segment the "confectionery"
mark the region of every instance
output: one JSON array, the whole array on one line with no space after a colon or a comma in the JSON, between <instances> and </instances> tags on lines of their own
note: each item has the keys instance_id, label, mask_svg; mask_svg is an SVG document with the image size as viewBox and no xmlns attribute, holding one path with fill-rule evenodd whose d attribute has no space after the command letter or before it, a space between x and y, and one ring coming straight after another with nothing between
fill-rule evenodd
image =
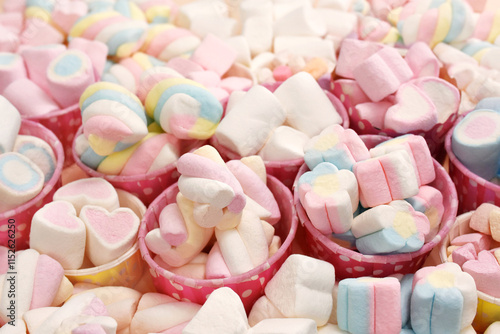
<instances>
[{"instance_id":1,"label":"confectionery","mask_svg":"<svg viewBox=\"0 0 500 334\"><path fill-rule=\"evenodd\" d=\"M489 0L0 0L0 334L469 334L500 334L500 1Z\"/></svg>"}]
</instances>

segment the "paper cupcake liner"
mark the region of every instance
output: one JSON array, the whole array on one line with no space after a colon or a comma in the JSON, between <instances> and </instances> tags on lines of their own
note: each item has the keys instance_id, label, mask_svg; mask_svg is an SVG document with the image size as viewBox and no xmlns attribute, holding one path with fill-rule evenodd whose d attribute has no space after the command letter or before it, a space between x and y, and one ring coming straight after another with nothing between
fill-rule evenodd
<instances>
[{"instance_id":1,"label":"paper cupcake liner","mask_svg":"<svg viewBox=\"0 0 500 334\"><path fill-rule=\"evenodd\" d=\"M353 278L365 276L384 277L393 274L402 274L413 273L420 269L430 252L447 234L456 218L458 203L455 187L446 171L437 161L433 160L436 173L436 179L430 185L441 191L443 195L445 209L438 234L418 251L408 253L384 255L364 255L358 252L340 246L321 233L313 226L300 202L298 190L294 186L294 200L299 220L305 226L306 236L307 254L333 264L336 270L336 279ZM387 137L371 135L360 136L369 148L388 139ZM297 185L299 177L310 169L304 164L299 171L294 185Z\"/></svg>"},{"instance_id":2,"label":"paper cupcake liner","mask_svg":"<svg viewBox=\"0 0 500 334\"><path fill-rule=\"evenodd\" d=\"M375 128L367 119L362 119L354 105L352 105L350 98L342 89L341 85L335 85L335 81L333 81L331 89L332 93L344 104L350 119L350 127L360 135L369 134L393 137L397 137L406 133L399 133L389 128L383 129ZM438 123L429 130L415 130L407 133L423 136L425 139L432 155L437 161L442 162L446 155L444 144L445 138L447 133L453 125L458 116L458 112L449 116L447 120L443 123Z\"/></svg>"},{"instance_id":3,"label":"paper cupcake liner","mask_svg":"<svg viewBox=\"0 0 500 334\"><path fill-rule=\"evenodd\" d=\"M175 197L178 192L177 184L173 185L164 191L149 207L141 223L139 234L139 244L143 259L147 262L154 284L158 291L183 301L188 301L203 304L211 293L216 289L224 286L233 289L241 298L247 312L258 298L264 294L264 288L290 254L292 250L292 242L295 236L298 222L293 205L293 199L290 190L273 176L268 176L268 187L273 193L278 203L281 213L281 220L274 226L282 241L282 245L277 252L263 264L244 274L223 279L206 279L200 280L177 275L159 266L153 259L144 239L147 233L153 228L158 226L158 218L162 210L167 204L175 202Z\"/></svg>"},{"instance_id":4,"label":"paper cupcake liner","mask_svg":"<svg viewBox=\"0 0 500 334\"><path fill-rule=\"evenodd\" d=\"M492 323L496 321L500 321L500 298L496 298L478 290L478 305L475 318L472 324L475 330L482 333ZM469 222L473 212L467 212L457 217L456 221L451 228L447 236L444 238L439 250L441 262L444 263L448 261L447 253L446 251L452 239L458 236L468 233L476 232L469 227Z\"/></svg>"},{"instance_id":5,"label":"paper cupcake liner","mask_svg":"<svg viewBox=\"0 0 500 334\"><path fill-rule=\"evenodd\" d=\"M456 187L459 201L459 208L458 212L462 213L474 210L482 203L490 203L500 206L500 186L488 181L472 172L460 162L453 152L451 146L452 136L455 126L448 133L446 137L445 146L450 162L449 165L449 173ZM465 115L457 120L457 124Z\"/></svg>"},{"instance_id":6,"label":"paper cupcake liner","mask_svg":"<svg viewBox=\"0 0 500 334\"><path fill-rule=\"evenodd\" d=\"M0 245L9 247L13 243L9 237L9 220L15 219L15 246L17 250L29 248L29 236L31 225L31 221L33 216L37 210L52 200L53 194L61 185L61 177L64 161L64 154L62 145L58 138L48 129L37 123L24 119L21 124L19 134L35 136L42 139L49 144L53 151L57 162L54 173L50 180L45 184L42 190L37 196L13 210L0 213Z\"/></svg>"},{"instance_id":7,"label":"paper cupcake liner","mask_svg":"<svg viewBox=\"0 0 500 334\"><path fill-rule=\"evenodd\" d=\"M75 162L88 176L96 177L100 177L108 181L116 188L125 190L138 197L145 205L149 205L164 190L177 181L179 174L176 169L176 164L174 163L168 165L151 173L127 176L111 175L101 173L87 166L82 162L77 154L75 149L76 141L73 144L73 150L72 154ZM206 141L193 141L190 147L184 148L188 151L194 147L198 147L204 144ZM76 138L83 132L82 127L81 126L75 137Z\"/></svg>"},{"instance_id":8,"label":"paper cupcake liner","mask_svg":"<svg viewBox=\"0 0 500 334\"><path fill-rule=\"evenodd\" d=\"M65 161L64 167L70 166L73 162L72 145L75 134L82 123L81 112L78 104L40 116L26 118L30 120L41 124L53 132L59 139L64 149Z\"/></svg>"},{"instance_id":9,"label":"paper cupcake liner","mask_svg":"<svg viewBox=\"0 0 500 334\"><path fill-rule=\"evenodd\" d=\"M300 167L304 162L304 158L295 159L282 161L264 161L267 173L277 178L291 190L296 175ZM340 100L331 93L325 90L325 93L341 117L342 119L342 126L347 129L349 126L349 118L346 109ZM214 136L210 138L210 144L218 150L222 158L227 161L228 160L236 159L238 160L242 158L239 154L234 152L220 144L216 137ZM272 92L278 88L281 82L275 82L277 83L262 85L267 88Z\"/></svg>"},{"instance_id":10,"label":"paper cupcake liner","mask_svg":"<svg viewBox=\"0 0 500 334\"><path fill-rule=\"evenodd\" d=\"M117 259L106 264L100 266L89 268L73 270L65 270L65 275L73 284L80 283L90 283L102 286L123 286L133 288L139 281L142 277L146 266L141 257L139 249L139 244L136 242L131 248ZM145 205L135 196L121 189L117 189L119 199L120 207L125 207L129 208L141 218L143 217L146 211Z\"/></svg>"}]
</instances>

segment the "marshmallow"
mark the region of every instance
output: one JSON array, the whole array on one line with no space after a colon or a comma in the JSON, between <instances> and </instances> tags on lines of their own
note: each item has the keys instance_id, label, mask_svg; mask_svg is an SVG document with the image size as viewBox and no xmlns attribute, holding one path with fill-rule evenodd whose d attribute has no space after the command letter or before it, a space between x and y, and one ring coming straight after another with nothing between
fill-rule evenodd
<instances>
[{"instance_id":1,"label":"marshmallow","mask_svg":"<svg viewBox=\"0 0 500 334\"><path fill-rule=\"evenodd\" d=\"M256 214L247 210L243 210L240 222L235 228L231 229L221 230L217 228L215 233L220 250L228 269L232 275L240 275L264 263L269 258L269 251L266 236L261 222Z\"/></svg>"},{"instance_id":2,"label":"marshmallow","mask_svg":"<svg viewBox=\"0 0 500 334\"><path fill-rule=\"evenodd\" d=\"M409 47L404 59L408 64L412 71L413 71L414 77L424 77L426 76L439 77L440 66L439 61L427 44L422 42L416 42Z\"/></svg>"},{"instance_id":3,"label":"marshmallow","mask_svg":"<svg viewBox=\"0 0 500 334\"><path fill-rule=\"evenodd\" d=\"M369 102L357 104L355 108L360 118L366 120L374 127L378 129L384 129L384 121L387 110L393 105L391 102L383 101L378 102Z\"/></svg>"},{"instance_id":4,"label":"marshmallow","mask_svg":"<svg viewBox=\"0 0 500 334\"><path fill-rule=\"evenodd\" d=\"M411 306L411 298L413 283L414 274L407 274L399 278L401 289L401 311L402 327L405 328L410 326Z\"/></svg>"},{"instance_id":5,"label":"marshmallow","mask_svg":"<svg viewBox=\"0 0 500 334\"><path fill-rule=\"evenodd\" d=\"M3 96L9 100L19 111L23 116L27 117L44 115L53 111L59 110L59 106L52 100L53 99L34 83L26 78L20 78L8 85L3 92Z\"/></svg>"},{"instance_id":6,"label":"marshmallow","mask_svg":"<svg viewBox=\"0 0 500 334\"><path fill-rule=\"evenodd\" d=\"M254 326L258 323L265 319L280 318L286 318L271 302L265 295L258 299L253 305L251 310L248 316L248 321L250 326Z\"/></svg>"},{"instance_id":7,"label":"marshmallow","mask_svg":"<svg viewBox=\"0 0 500 334\"><path fill-rule=\"evenodd\" d=\"M69 202L59 200L55 200L37 211L33 217L30 235L30 247L38 251L43 254L47 254L60 262L64 269L79 269L82 265L85 252L86 232L84 223L77 217L75 209Z\"/></svg>"},{"instance_id":8,"label":"marshmallow","mask_svg":"<svg viewBox=\"0 0 500 334\"><path fill-rule=\"evenodd\" d=\"M107 45L99 41L88 40L83 38L72 38L69 42L68 49L73 50L79 50L85 53L90 59L92 63L93 67L99 77L103 73L108 52L108 48Z\"/></svg>"},{"instance_id":9,"label":"marshmallow","mask_svg":"<svg viewBox=\"0 0 500 334\"><path fill-rule=\"evenodd\" d=\"M444 214L444 207L443 196L441 192L435 188L430 186L421 186L417 195L406 199L406 201L410 203L415 210L424 213L427 217L429 221L430 225L430 229L429 234L426 235L425 241L428 242L432 240L437 234L439 230L441 221Z\"/></svg>"},{"instance_id":10,"label":"marshmallow","mask_svg":"<svg viewBox=\"0 0 500 334\"><path fill-rule=\"evenodd\" d=\"M0 197L2 200L0 203L0 212L11 210L32 199L39 194L43 187L44 183L44 174L36 164L28 158L21 154L12 152L0 155Z\"/></svg>"},{"instance_id":11,"label":"marshmallow","mask_svg":"<svg viewBox=\"0 0 500 334\"><path fill-rule=\"evenodd\" d=\"M294 36L317 36L321 37L325 35L327 31L326 23L321 15L310 6L305 5L297 8L280 18L274 23L273 31L275 36L285 35Z\"/></svg>"},{"instance_id":12,"label":"marshmallow","mask_svg":"<svg viewBox=\"0 0 500 334\"><path fill-rule=\"evenodd\" d=\"M16 52L20 44L20 40L18 35L2 25L0 25L0 52L12 52L10 53Z\"/></svg>"},{"instance_id":13,"label":"marshmallow","mask_svg":"<svg viewBox=\"0 0 500 334\"><path fill-rule=\"evenodd\" d=\"M147 95L145 102L145 107L147 114L160 124L163 130L168 133L172 133L181 139L206 139L212 136L222 116L223 111L222 106L215 96L202 86L194 81L188 79L174 78L169 78L161 81L152 88Z\"/></svg>"},{"instance_id":14,"label":"marshmallow","mask_svg":"<svg viewBox=\"0 0 500 334\"><path fill-rule=\"evenodd\" d=\"M478 253L484 250L489 250L493 239L489 236L481 233L468 233L466 234L460 235L456 237L451 240L451 245L456 246L461 246L470 243L474 246L476 252Z\"/></svg>"},{"instance_id":15,"label":"marshmallow","mask_svg":"<svg viewBox=\"0 0 500 334\"><path fill-rule=\"evenodd\" d=\"M264 87L258 85L252 87L238 103L234 106L229 114L225 116L219 125L216 130L215 135L220 144L228 148L242 156L247 156L257 153L263 146L274 129L283 124L285 120L286 113L277 97Z\"/></svg>"},{"instance_id":16,"label":"marshmallow","mask_svg":"<svg viewBox=\"0 0 500 334\"><path fill-rule=\"evenodd\" d=\"M267 183L267 175L266 168L264 162L262 158L257 156L250 156L248 157L243 157L239 160L243 163L248 167L254 171L264 183Z\"/></svg>"},{"instance_id":17,"label":"marshmallow","mask_svg":"<svg viewBox=\"0 0 500 334\"><path fill-rule=\"evenodd\" d=\"M318 84L310 74L303 72L299 72L281 84L274 93L276 97L282 105L287 115L287 123L292 127L303 132L310 137L317 135L329 125L342 123L342 119L326 95ZM303 110L308 110L307 114Z\"/></svg>"},{"instance_id":18,"label":"marshmallow","mask_svg":"<svg viewBox=\"0 0 500 334\"><path fill-rule=\"evenodd\" d=\"M416 333L458 333L463 329L470 326L475 316L477 305L477 300L476 285L473 278L469 274L462 272L459 266L454 263L446 263L433 267L427 267L419 270L415 273L413 281L413 290L411 298L411 323L412 327Z\"/></svg>"},{"instance_id":19,"label":"marshmallow","mask_svg":"<svg viewBox=\"0 0 500 334\"><path fill-rule=\"evenodd\" d=\"M87 87L95 82L94 71L90 58L84 53L78 50L69 50L61 54L50 63L47 72L47 82L51 95L62 108L68 107L78 103L80 96Z\"/></svg>"},{"instance_id":20,"label":"marshmallow","mask_svg":"<svg viewBox=\"0 0 500 334\"><path fill-rule=\"evenodd\" d=\"M200 333L213 334L244 334L248 332L249 327L247 318L243 304L238 295L231 289L227 287L221 287L212 292L205 303L198 312L182 331L183 334L196 334Z\"/></svg>"},{"instance_id":21,"label":"marshmallow","mask_svg":"<svg viewBox=\"0 0 500 334\"><path fill-rule=\"evenodd\" d=\"M76 23L79 18L85 16L88 11L88 6L86 2L82 1L72 1L71 3L67 2L59 2L55 3L51 16L53 22L63 30L66 34L70 31L72 26Z\"/></svg>"},{"instance_id":22,"label":"marshmallow","mask_svg":"<svg viewBox=\"0 0 500 334\"><path fill-rule=\"evenodd\" d=\"M354 218L351 231L356 238L356 248L363 254L375 254L395 252L402 253L417 251L424 245L425 237L429 232L429 222L427 218L423 213L415 211L409 203L400 200L391 202L387 205L379 205L364 212Z\"/></svg>"},{"instance_id":23,"label":"marshmallow","mask_svg":"<svg viewBox=\"0 0 500 334\"><path fill-rule=\"evenodd\" d=\"M89 86L83 93L80 99L80 107L82 114L82 118L84 134L93 150L99 155L104 156L112 153L115 149L120 150L137 142L147 135L147 123L143 105L138 98L127 90L119 85L105 82L101 82Z\"/></svg>"},{"instance_id":24,"label":"marshmallow","mask_svg":"<svg viewBox=\"0 0 500 334\"><path fill-rule=\"evenodd\" d=\"M26 47L21 50L21 54L24 60L29 78L32 81L47 93L50 93L47 81L47 69L52 61L65 51L66 47L60 44L51 44L53 45L35 46Z\"/></svg>"},{"instance_id":25,"label":"marshmallow","mask_svg":"<svg viewBox=\"0 0 500 334\"><path fill-rule=\"evenodd\" d=\"M495 256L487 250L483 250L478 253L477 260L469 260L463 264L463 270L474 278L478 290L496 298L500 295L500 290L497 285L492 282L497 281L500 276L500 266Z\"/></svg>"},{"instance_id":26,"label":"marshmallow","mask_svg":"<svg viewBox=\"0 0 500 334\"><path fill-rule=\"evenodd\" d=\"M435 106L438 118L437 123L444 123L452 115L457 113L460 101L460 93L457 88L441 78L435 77L423 77L412 81L412 83L422 90Z\"/></svg>"},{"instance_id":27,"label":"marshmallow","mask_svg":"<svg viewBox=\"0 0 500 334\"><path fill-rule=\"evenodd\" d=\"M215 242L210 251L207 258L206 267L206 279L218 279L230 277L231 273L225 261L222 253L219 246L218 242Z\"/></svg>"},{"instance_id":28,"label":"marshmallow","mask_svg":"<svg viewBox=\"0 0 500 334\"><path fill-rule=\"evenodd\" d=\"M23 59L17 54L11 53L2 52L0 55L0 93L12 82L20 78L24 78L27 76L25 67Z\"/></svg>"},{"instance_id":29,"label":"marshmallow","mask_svg":"<svg viewBox=\"0 0 500 334\"><path fill-rule=\"evenodd\" d=\"M118 194L112 185L107 181L101 178L87 178L83 179L77 180L67 184L57 190L54 195L54 200L61 200L70 202L76 210L77 215L79 215L82 208L86 205L93 205L100 206L109 211L113 211L119 207Z\"/></svg>"},{"instance_id":30,"label":"marshmallow","mask_svg":"<svg viewBox=\"0 0 500 334\"><path fill-rule=\"evenodd\" d=\"M313 225L323 234L338 233L342 233L346 232L351 228L353 213L357 209L359 200L358 193L358 185L355 177L353 173L347 170L340 170L331 163L325 162L316 166L313 171L304 173L300 178L298 183L300 200L306 211Z\"/></svg>"},{"instance_id":31,"label":"marshmallow","mask_svg":"<svg viewBox=\"0 0 500 334\"><path fill-rule=\"evenodd\" d=\"M492 216L492 212L498 210L498 208L496 205L489 203L481 203L472 214L469 223L470 228L476 231L480 232L484 234L491 235L490 222Z\"/></svg>"},{"instance_id":32,"label":"marshmallow","mask_svg":"<svg viewBox=\"0 0 500 334\"><path fill-rule=\"evenodd\" d=\"M348 38L346 38L342 42L338 59L335 70L336 74L345 78L354 79L353 70L371 56L379 51L384 47L382 44L371 42Z\"/></svg>"},{"instance_id":33,"label":"marshmallow","mask_svg":"<svg viewBox=\"0 0 500 334\"><path fill-rule=\"evenodd\" d=\"M164 208L161 212L159 218L160 233L163 239L168 243L173 246L178 246L185 242L187 238L187 230L181 213L176 203L171 203Z\"/></svg>"},{"instance_id":34,"label":"marshmallow","mask_svg":"<svg viewBox=\"0 0 500 334\"><path fill-rule=\"evenodd\" d=\"M85 224L87 231L86 246L86 253L91 262L96 266L102 265L110 262L118 258L131 248L135 241L139 226L139 219L135 213L129 208L119 208L111 212L99 206L93 206L87 205L81 209L79 217Z\"/></svg>"},{"instance_id":35,"label":"marshmallow","mask_svg":"<svg viewBox=\"0 0 500 334\"><path fill-rule=\"evenodd\" d=\"M225 164L229 170L236 178L240 184L245 194L271 213L271 215L267 221L274 226L281 218L280 210L272 192L267 187L266 183L262 181L256 173L242 162L238 160L232 160Z\"/></svg>"},{"instance_id":36,"label":"marshmallow","mask_svg":"<svg viewBox=\"0 0 500 334\"><path fill-rule=\"evenodd\" d=\"M20 40L21 44L25 45L38 46L43 46L49 44L63 44L65 37L57 28L53 27L50 23L43 20L37 19L28 19L26 21L24 29L20 36Z\"/></svg>"},{"instance_id":37,"label":"marshmallow","mask_svg":"<svg viewBox=\"0 0 500 334\"><path fill-rule=\"evenodd\" d=\"M498 170L500 158L500 152L499 148L500 142L500 127L496 126L500 123L500 114L492 110L484 109L474 111L465 116L456 126L453 132L452 139L452 150L459 160L471 171L481 177L489 180L496 176Z\"/></svg>"},{"instance_id":38,"label":"marshmallow","mask_svg":"<svg viewBox=\"0 0 500 334\"><path fill-rule=\"evenodd\" d=\"M318 333L317 328L315 321L311 319L299 318L284 318L280 319L265 319L260 322L249 330L247 333L250 334L314 334Z\"/></svg>"},{"instance_id":39,"label":"marshmallow","mask_svg":"<svg viewBox=\"0 0 500 334\"><path fill-rule=\"evenodd\" d=\"M157 255L153 259L160 267L165 269L174 274L188 278L197 279L203 279L207 278L206 271L206 264L208 260L207 254L202 252L197 255L197 256L187 263L179 267L174 267L170 265L163 261L161 257Z\"/></svg>"},{"instance_id":40,"label":"marshmallow","mask_svg":"<svg viewBox=\"0 0 500 334\"><path fill-rule=\"evenodd\" d=\"M384 142L378 145L370 151L371 156L374 157L380 156L384 154L402 149L406 151L409 155L417 176L418 178L418 185L421 186L432 182L435 178L435 173L432 156L425 140L423 137L415 135L404 135Z\"/></svg>"},{"instance_id":41,"label":"marshmallow","mask_svg":"<svg viewBox=\"0 0 500 334\"><path fill-rule=\"evenodd\" d=\"M340 86L342 93L340 97L341 101L346 99L346 96L351 101L351 105L356 106L362 103L372 102L366 95L358 84L355 80L345 79L338 79L331 83L332 87L331 86L332 91L336 85Z\"/></svg>"},{"instance_id":42,"label":"marshmallow","mask_svg":"<svg viewBox=\"0 0 500 334\"><path fill-rule=\"evenodd\" d=\"M17 109L4 97L0 95L0 116L2 120L0 124L0 154L12 151L21 125L21 116Z\"/></svg>"},{"instance_id":43,"label":"marshmallow","mask_svg":"<svg viewBox=\"0 0 500 334\"><path fill-rule=\"evenodd\" d=\"M228 70L236 59L237 54L235 50L224 42L212 34L208 34L194 51L190 58L193 61L201 65L204 69L213 71L221 76Z\"/></svg>"},{"instance_id":44,"label":"marshmallow","mask_svg":"<svg viewBox=\"0 0 500 334\"><path fill-rule=\"evenodd\" d=\"M271 51L273 44L273 26L272 19L265 17L260 16L255 16L246 19L243 24L242 31L242 35L246 40L251 53L252 57L254 57L261 53ZM276 48L275 50L276 54L277 52Z\"/></svg>"},{"instance_id":45,"label":"marshmallow","mask_svg":"<svg viewBox=\"0 0 500 334\"><path fill-rule=\"evenodd\" d=\"M309 138L306 134L293 128L286 126L278 126L273 132L263 147L258 153L264 161L283 161L303 158L304 154L303 148Z\"/></svg>"},{"instance_id":46,"label":"marshmallow","mask_svg":"<svg viewBox=\"0 0 500 334\"><path fill-rule=\"evenodd\" d=\"M307 165L312 170L319 164L323 162L330 162L340 169L345 169L352 170L353 165L357 162L368 159L370 155L366 146L357 134L352 129L345 129L338 125L332 125L323 130L320 134L314 137L304 145L304 158Z\"/></svg>"},{"instance_id":47,"label":"marshmallow","mask_svg":"<svg viewBox=\"0 0 500 334\"><path fill-rule=\"evenodd\" d=\"M326 324L330 316L332 305L332 291L335 280L335 271L332 265L323 261L297 254L293 254L288 257L275 275L269 282L265 288L265 293L273 305L286 317L303 318L309 318L314 320L318 326L322 326Z\"/></svg>"},{"instance_id":48,"label":"marshmallow","mask_svg":"<svg viewBox=\"0 0 500 334\"><path fill-rule=\"evenodd\" d=\"M462 267L464 263L470 260L477 260L477 253L475 248L473 244L471 243L467 243L453 250L451 257L453 261Z\"/></svg>"},{"instance_id":49,"label":"marshmallow","mask_svg":"<svg viewBox=\"0 0 500 334\"><path fill-rule=\"evenodd\" d=\"M484 333L485 334L493 334L499 330L500 330L500 321L496 321L491 324L490 324Z\"/></svg>"},{"instance_id":50,"label":"marshmallow","mask_svg":"<svg viewBox=\"0 0 500 334\"><path fill-rule=\"evenodd\" d=\"M389 95L397 91L400 86L411 79L413 74L409 66L395 49L386 47L372 55L365 60L353 69L353 75L357 82L366 94L372 101L376 102L380 101Z\"/></svg>"},{"instance_id":51,"label":"marshmallow","mask_svg":"<svg viewBox=\"0 0 500 334\"><path fill-rule=\"evenodd\" d=\"M398 333L401 327L400 288L399 281L395 278L378 278L362 277L355 279L344 279L339 282L339 287L337 305L337 319L339 328L354 334L369 333ZM392 316L387 317L388 313Z\"/></svg>"},{"instance_id":52,"label":"marshmallow","mask_svg":"<svg viewBox=\"0 0 500 334\"><path fill-rule=\"evenodd\" d=\"M336 58L333 43L329 40L313 36L276 36L274 40L274 50L275 54L284 53L288 53L303 57L312 58L316 57L318 58L322 58L330 62L335 62Z\"/></svg>"},{"instance_id":53,"label":"marshmallow","mask_svg":"<svg viewBox=\"0 0 500 334\"><path fill-rule=\"evenodd\" d=\"M366 16L361 19L358 31L360 39L368 41L379 42L383 44L389 45L393 46L398 40L399 34L396 28L391 26L388 22L383 21L375 17Z\"/></svg>"},{"instance_id":54,"label":"marshmallow","mask_svg":"<svg viewBox=\"0 0 500 334\"><path fill-rule=\"evenodd\" d=\"M38 166L44 175L44 183L48 182L54 174L57 163L56 158L52 149L45 141L37 137L32 136L18 135L14 144L13 151L21 154L27 157Z\"/></svg>"},{"instance_id":55,"label":"marshmallow","mask_svg":"<svg viewBox=\"0 0 500 334\"><path fill-rule=\"evenodd\" d=\"M176 57L185 57L189 55L200 45L201 41L199 37L189 30L175 26L171 24L156 24L153 28L148 30L145 42L141 49L142 51L163 61L168 61Z\"/></svg>"},{"instance_id":56,"label":"marshmallow","mask_svg":"<svg viewBox=\"0 0 500 334\"><path fill-rule=\"evenodd\" d=\"M418 194L418 184L417 177L409 156L407 152L402 150L398 150L381 156L358 162L354 165L353 170L359 185L359 196L363 207L373 207L378 205L387 203L393 200L404 199Z\"/></svg>"}]
</instances>

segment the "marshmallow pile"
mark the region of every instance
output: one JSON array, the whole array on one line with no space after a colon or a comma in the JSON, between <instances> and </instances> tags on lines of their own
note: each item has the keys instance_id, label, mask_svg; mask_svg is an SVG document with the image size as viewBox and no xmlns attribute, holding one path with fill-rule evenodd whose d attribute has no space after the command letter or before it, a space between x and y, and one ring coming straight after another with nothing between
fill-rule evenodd
<instances>
[{"instance_id":1,"label":"marshmallow pile","mask_svg":"<svg viewBox=\"0 0 500 334\"><path fill-rule=\"evenodd\" d=\"M120 207L119 197L117 192L109 182L100 178L89 178L75 181L67 184L56 191L53 197L54 201L47 204L36 212L31 222L30 247L42 254L46 254L57 260L65 270L87 268L106 264L118 258L127 252L135 244L139 227L140 219L137 213L126 207Z\"/></svg>"},{"instance_id":2,"label":"marshmallow pile","mask_svg":"<svg viewBox=\"0 0 500 334\"><path fill-rule=\"evenodd\" d=\"M266 186L266 173L262 158L255 156L224 162L217 151L212 146L204 146L190 153L183 154L177 162L177 169L181 175L178 182L179 192L176 197L176 201L164 207L159 215L159 226L148 232L145 239L147 247L155 254L154 260L162 267L174 273L197 279L225 278L242 274L266 262L281 246L281 239L274 234L275 230L274 225L279 222L281 216L279 208L273 194Z\"/></svg>"},{"instance_id":3,"label":"marshmallow pile","mask_svg":"<svg viewBox=\"0 0 500 334\"><path fill-rule=\"evenodd\" d=\"M43 140L34 136L18 134L21 126L21 116L18 110L6 99L0 95L0 116L2 120L0 128L0 213L12 210L34 198L41 192L43 187L54 175L57 163L55 154L50 145Z\"/></svg>"},{"instance_id":4,"label":"marshmallow pile","mask_svg":"<svg viewBox=\"0 0 500 334\"><path fill-rule=\"evenodd\" d=\"M447 250L448 261L458 263L462 268L462 270L470 274L475 280L478 290L496 298L500 298L500 289L496 283L500 277L500 235L500 208L492 204L484 203L471 213L468 223L468 232L457 236L450 240L450 245Z\"/></svg>"},{"instance_id":5,"label":"marshmallow pile","mask_svg":"<svg viewBox=\"0 0 500 334\"><path fill-rule=\"evenodd\" d=\"M225 115L215 132L215 138L219 144L240 156L246 156L258 154L266 161L283 161L303 158L304 153L303 148L309 138L318 134L327 127L334 124L341 124L343 120L339 111L311 75L306 72L299 72L282 83L273 93L261 85L254 86L247 92L233 92L230 97Z\"/></svg>"},{"instance_id":6,"label":"marshmallow pile","mask_svg":"<svg viewBox=\"0 0 500 334\"><path fill-rule=\"evenodd\" d=\"M429 131L437 124L445 123L448 118L458 112L460 101L460 94L457 88L439 77L440 63L427 44L420 42L412 44L405 52L404 59L397 49L374 42L351 39L345 39L342 43L338 60L335 71L337 78L332 85L339 85L344 99L349 97L352 107L361 120L365 120L376 129L390 129L401 134L418 131ZM364 125L358 125L362 130Z\"/></svg>"},{"instance_id":7,"label":"marshmallow pile","mask_svg":"<svg viewBox=\"0 0 500 334\"><path fill-rule=\"evenodd\" d=\"M496 178L500 169L500 98L496 97L482 99L476 106L475 109L468 114L458 123L453 131L451 143L451 147L458 160L464 164L470 171L487 180L492 180Z\"/></svg>"},{"instance_id":8,"label":"marshmallow pile","mask_svg":"<svg viewBox=\"0 0 500 334\"><path fill-rule=\"evenodd\" d=\"M313 226L325 235L332 234L333 240L344 240L343 244L364 254L406 253L419 250L425 242L431 241L438 232L444 211L442 194L436 189L427 185L435 179L435 171L430 153L423 137L412 135L401 136L384 142L369 150L358 136L350 129L344 129L337 124L326 129L318 136L311 139L305 146L305 160L310 170L299 177L297 188L300 200Z\"/></svg>"}]
</instances>

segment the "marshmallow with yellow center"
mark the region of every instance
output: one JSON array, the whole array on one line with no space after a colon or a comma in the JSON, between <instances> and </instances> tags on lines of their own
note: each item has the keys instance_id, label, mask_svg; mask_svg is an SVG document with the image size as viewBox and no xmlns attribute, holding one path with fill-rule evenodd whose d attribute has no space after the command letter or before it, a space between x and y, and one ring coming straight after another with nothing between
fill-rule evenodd
<instances>
[{"instance_id":1,"label":"marshmallow with yellow center","mask_svg":"<svg viewBox=\"0 0 500 334\"><path fill-rule=\"evenodd\" d=\"M477 302L477 296L476 285L471 275L462 271L458 265L454 263L449 262L433 267L426 267L419 270L415 273L413 281L413 290L411 298L411 324L415 333L431 334L450 333L458 333L470 326L476 314Z\"/></svg>"},{"instance_id":2,"label":"marshmallow with yellow center","mask_svg":"<svg viewBox=\"0 0 500 334\"><path fill-rule=\"evenodd\" d=\"M429 233L429 220L423 213L415 211L410 204L403 200L391 201L388 205L380 205L364 212L354 218L351 231L356 238L356 246L359 251L364 254L381 254L394 252L399 253L411 252L419 250L423 245L425 240L425 236Z\"/></svg>"},{"instance_id":3,"label":"marshmallow with yellow center","mask_svg":"<svg viewBox=\"0 0 500 334\"><path fill-rule=\"evenodd\" d=\"M353 213L357 210L359 201L358 190L358 184L354 175L350 170L340 170L334 165L328 162L324 162L316 166L313 171L304 173L300 178L298 183L300 199L313 225L320 231L325 234L347 232L351 227L353 219Z\"/></svg>"}]
</instances>

